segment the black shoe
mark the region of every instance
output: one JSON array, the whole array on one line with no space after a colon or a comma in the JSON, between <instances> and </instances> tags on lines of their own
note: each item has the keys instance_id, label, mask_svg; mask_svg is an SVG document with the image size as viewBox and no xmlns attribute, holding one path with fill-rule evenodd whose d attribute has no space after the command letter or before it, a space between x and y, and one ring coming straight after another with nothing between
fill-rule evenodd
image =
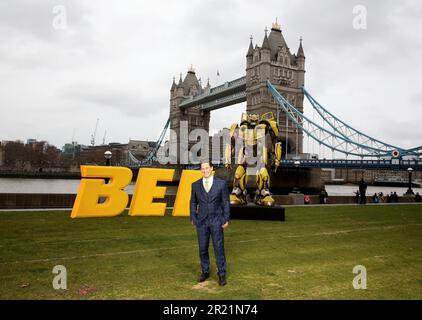
<instances>
[{"instance_id":1,"label":"black shoe","mask_svg":"<svg viewBox=\"0 0 422 320\"><path fill-rule=\"evenodd\" d=\"M226 283L226 279L225 275L221 275L223 276L219 276L219 285L222 286L226 285L227 281Z\"/></svg>"},{"instance_id":2,"label":"black shoe","mask_svg":"<svg viewBox=\"0 0 422 320\"><path fill-rule=\"evenodd\" d=\"M203 282L207 279L209 278L209 273L207 272L204 273L203 271L199 277L198 282Z\"/></svg>"}]
</instances>

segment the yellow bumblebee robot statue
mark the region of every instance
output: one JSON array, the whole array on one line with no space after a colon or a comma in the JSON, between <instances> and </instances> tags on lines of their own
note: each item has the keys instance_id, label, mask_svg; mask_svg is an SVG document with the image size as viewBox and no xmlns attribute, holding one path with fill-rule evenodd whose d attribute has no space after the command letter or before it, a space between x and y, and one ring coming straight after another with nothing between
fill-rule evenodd
<instances>
[{"instance_id":1,"label":"yellow bumblebee robot statue","mask_svg":"<svg viewBox=\"0 0 422 320\"><path fill-rule=\"evenodd\" d=\"M267 167L273 166L275 172L279 166L282 153L281 142L278 142L279 128L272 112L268 112L260 116L257 114L242 114L240 125L234 123L230 129L230 143L226 144L224 160L224 164L227 169L230 169L231 158L236 152L235 163L237 166L234 176L233 187L230 197L230 204L247 204L247 188L248 177L247 173L254 169L256 170L256 189L254 198L254 202L258 205L273 206L275 202L269 190L270 186L270 176ZM267 160L270 156L271 163Z\"/></svg>"}]
</instances>

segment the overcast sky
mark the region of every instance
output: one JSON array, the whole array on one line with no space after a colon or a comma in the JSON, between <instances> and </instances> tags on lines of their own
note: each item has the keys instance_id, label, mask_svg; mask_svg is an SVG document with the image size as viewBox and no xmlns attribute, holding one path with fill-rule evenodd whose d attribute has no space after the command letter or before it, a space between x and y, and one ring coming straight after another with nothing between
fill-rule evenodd
<instances>
[{"instance_id":1,"label":"overcast sky","mask_svg":"<svg viewBox=\"0 0 422 320\"><path fill-rule=\"evenodd\" d=\"M83 144L89 144L98 117L97 143L101 143L106 129L106 142L128 142L129 138L156 140L169 114L169 92L173 76L185 75L191 63L204 82L209 77L212 86L244 75L250 34L258 45L262 44L265 27L271 28L271 24L277 17L289 47L295 54L302 36L306 60L305 86L321 104L356 128L384 141L404 147L422 145L422 82L421 78L422 64L422 1L381 0L377 1L345 0L203 1L43 0L1 0L0 6L0 140L24 140L31 138L46 140L59 147L73 139ZM239 121L245 103L212 112L211 127L215 130ZM357 14L352 9L357 5L364 5L367 11L367 29L356 30L352 25ZM62 11L64 5L68 25L63 26ZM305 113L312 113L306 103ZM220 77L215 76L218 69Z\"/></svg>"}]
</instances>

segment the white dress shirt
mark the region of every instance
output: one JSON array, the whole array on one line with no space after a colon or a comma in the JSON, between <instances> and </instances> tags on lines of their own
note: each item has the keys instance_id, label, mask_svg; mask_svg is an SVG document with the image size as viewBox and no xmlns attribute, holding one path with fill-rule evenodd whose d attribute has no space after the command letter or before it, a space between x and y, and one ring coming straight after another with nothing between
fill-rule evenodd
<instances>
[{"instance_id":1,"label":"white dress shirt","mask_svg":"<svg viewBox=\"0 0 422 320\"><path fill-rule=\"evenodd\" d=\"M207 190L206 187L205 181L208 180L208 188L209 186L208 192L211 188L213 183L213 176L211 175L208 179L204 178L202 179L203 183L204 189Z\"/></svg>"}]
</instances>

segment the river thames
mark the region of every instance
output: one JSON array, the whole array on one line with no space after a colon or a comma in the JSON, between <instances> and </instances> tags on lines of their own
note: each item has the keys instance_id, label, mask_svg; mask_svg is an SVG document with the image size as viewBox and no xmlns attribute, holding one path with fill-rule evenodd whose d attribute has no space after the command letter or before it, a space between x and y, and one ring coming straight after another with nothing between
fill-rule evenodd
<instances>
[{"instance_id":1,"label":"river thames","mask_svg":"<svg viewBox=\"0 0 422 320\"><path fill-rule=\"evenodd\" d=\"M80 180L76 179L34 179L12 178L0 178L0 193L42 193L65 194L76 194L79 188ZM353 196L358 187L357 185L326 185L327 194L334 196ZM381 192L385 194L392 192L396 192L400 196L406 192L407 187L368 186L367 193L368 196ZM133 194L135 182L133 182L124 190L129 194ZM176 190L175 186L168 187L167 194L174 194ZM413 191L422 194L422 188L413 188Z\"/></svg>"}]
</instances>

